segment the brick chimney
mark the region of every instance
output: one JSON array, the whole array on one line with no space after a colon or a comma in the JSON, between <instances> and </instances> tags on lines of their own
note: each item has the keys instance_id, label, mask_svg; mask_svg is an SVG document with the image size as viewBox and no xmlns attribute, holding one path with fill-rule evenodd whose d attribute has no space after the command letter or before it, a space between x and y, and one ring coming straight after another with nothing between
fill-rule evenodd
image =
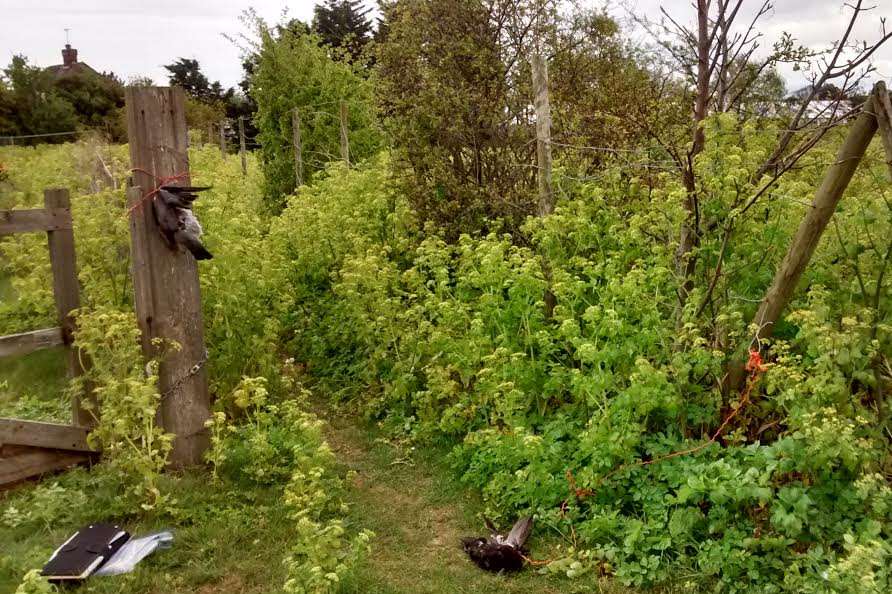
<instances>
[{"instance_id":1,"label":"brick chimney","mask_svg":"<svg viewBox=\"0 0 892 594\"><path fill-rule=\"evenodd\" d=\"M66 44L62 51L63 61L63 66L71 66L77 63L77 50L72 48L70 44Z\"/></svg>"}]
</instances>

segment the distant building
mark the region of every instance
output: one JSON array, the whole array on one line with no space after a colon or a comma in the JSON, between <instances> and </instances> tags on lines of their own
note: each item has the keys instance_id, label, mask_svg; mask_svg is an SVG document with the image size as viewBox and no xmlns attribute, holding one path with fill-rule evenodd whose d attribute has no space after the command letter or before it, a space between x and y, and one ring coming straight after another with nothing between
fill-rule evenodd
<instances>
[{"instance_id":1,"label":"distant building","mask_svg":"<svg viewBox=\"0 0 892 594\"><path fill-rule=\"evenodd\" d=\"M62 51L63 63L47 67L46 70L58 78L63 78L75 75L95 75L99 76L100 74L87 64L83 62L78 62L78 53L77 49L72 48L70 44L66 44Z\"/></svg>"}]
</instances>

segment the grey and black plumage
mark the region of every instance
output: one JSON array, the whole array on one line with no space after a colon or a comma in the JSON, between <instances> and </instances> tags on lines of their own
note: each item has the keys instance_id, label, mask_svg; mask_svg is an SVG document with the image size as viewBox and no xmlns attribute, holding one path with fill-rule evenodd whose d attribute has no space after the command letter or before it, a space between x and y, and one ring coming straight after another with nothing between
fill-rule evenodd
<instances>
[{"instance_id":1,"label":"grey and black plumage","mask_svg":"<svg viewBox=\"0 0 892 594\"><path fill-rule=\"evenodd\" d=\"M490 537L478 537L462 538L463 549L476 564L482 569L494 572L507 571L517 571L522 569L527 552L524 546L532 530L533 518L528 516L518 520L507 535L500 533L490 521L484 518L487 527L491 532Z\"/></svg>"},{"instance_id":2,"label":"grey and black plumage","mask_svg":"<svg viewBox=\"0 0 892 594\"><path fill-rule=\"evenodd\" d=\"M196 260L212 259L212 255L204 246L200 240L202 229L192 210L192 204L197 197L197 192L209 189L209 187L196 187L164 186L158 189L157 196L153 202L155 215L163 238L171 250L181 246L191 252Z\"/></svg>"}]
</instances>

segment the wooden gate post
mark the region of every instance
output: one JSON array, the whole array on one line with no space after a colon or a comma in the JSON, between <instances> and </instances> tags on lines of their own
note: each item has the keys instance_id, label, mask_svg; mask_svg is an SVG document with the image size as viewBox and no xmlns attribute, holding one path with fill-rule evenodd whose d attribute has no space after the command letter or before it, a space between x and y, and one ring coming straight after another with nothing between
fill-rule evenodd
<instances>
[{"instance_id":1,"label":"wooden gate post","mask_svg":"<svg viewBox=\"0 0 892 594\"><path fill-rule=\"evenodd\" d=\"M207 357L204 341L200 288L196 261L189 252L169 249L160 236L150 199L142 198L158 186L161 179L176 176L175 185L189 185L188 138L182 89L155 87L142 88L129 87L125 91L129 143L134 185L143 188L130 215L131 241L136 314L143 337L143 350L147 358L159 355L151 340L158 338L179 343L180 350L167 349L161 360L159 375L162 426L175 436L169 462L174 468L200 464L210 441L204 424L210 415L210 403L205 365Z\"/></svg>"},{"instance_id":2,"label":"wooden gate post","mask_svg":"<svg viewBox=\"0 0 892 594\"><path fill-rule=\"evenodd\" d=\"M75 325L71 312L79 308L80 304L73 230L70 224L66 228L56 229L47 231L48 243L53 280L54 295L58 317L66 350L66 360L68 376L75 377L83 374L82 359L73 345L73 336ZM59 209L70 212L70 198L68 189L49 189L44 192L45 209ZM74 396L72 402L72 415L74 425L90 427L94 425L95 419L92 413L81 407L81 397ZM70 222L70 213L67 218Z\"/></svg>"}]
</instances>

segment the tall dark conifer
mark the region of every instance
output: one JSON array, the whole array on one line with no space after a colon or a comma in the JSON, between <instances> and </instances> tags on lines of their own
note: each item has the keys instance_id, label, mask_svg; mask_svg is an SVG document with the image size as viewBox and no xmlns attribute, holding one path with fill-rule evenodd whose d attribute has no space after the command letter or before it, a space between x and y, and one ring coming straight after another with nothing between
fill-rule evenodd
<instances>
[{"instance_id":1,"label":"tall dark conifer","mask_svg":"<svg viewBox=\"0 0 892 594\"><path fill-rule=\"evenodd\" d=\"M312 30L322 38L323 42L334 48L340 48L346 51L353 62L361 57L363 50L372 37L373 26L368 16L372 8L364 8L361 0L328 0L323 4L315 5Z\"/></svg>"}]
</instances>

